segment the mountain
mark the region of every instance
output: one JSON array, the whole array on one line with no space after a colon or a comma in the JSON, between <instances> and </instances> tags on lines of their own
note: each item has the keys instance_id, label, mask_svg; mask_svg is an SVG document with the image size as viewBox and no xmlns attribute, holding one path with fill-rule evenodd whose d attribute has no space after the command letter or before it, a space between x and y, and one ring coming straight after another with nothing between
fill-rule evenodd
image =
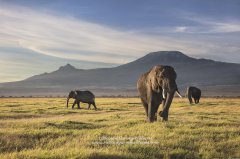
<instances>
[{"instance_id":1,"label":"mountain","mask_svg":"<svg viewBox=\"0 0 240 159\"><path fill-rule=\"evenodd\" d=\"M159 64L164 65L169 65L174 67L178 75L177 80L178 85L181 91L185 91L186 87L192 85L197 86L203 89L206 95L235 95L240 96L240 64L220 62L207 59L198 59L190 57L178 51L160 51L151 53L134 61L117 67L109 68L87 69L89 70L78 69L69 64L62 66L56 71L33 76L22 81L5 83L0 84L0 96L5 96L12 95L16 96L31 95L37 96L54 95L66 95L69 90L76 89L90 89L98 95L110 95L114 94L129 95L137 95L136 90L136 82L139 76L150 69L155 65Z\"/></svg>"}]
</instances>

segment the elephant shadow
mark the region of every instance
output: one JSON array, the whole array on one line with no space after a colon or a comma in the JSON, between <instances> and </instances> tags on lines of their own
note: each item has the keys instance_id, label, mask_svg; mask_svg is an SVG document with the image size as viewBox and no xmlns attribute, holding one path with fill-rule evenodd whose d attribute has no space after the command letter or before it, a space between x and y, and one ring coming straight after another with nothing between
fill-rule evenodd
<instances>
[{"instance_id":1,"label":"elephant shadow","mask_svg":"<svg viewBox=\"0 0 240 159\"><path fill-rule=\"evenodd\" d=\"M51 122L46 123L44 123L48 126L60 129L66 129L70 130L69 129L73 130L73 129L77 130L86 129L94 129L104 127L103 125L96 125L91 123L87 123L74 121L65 121L61 123L49 123Z\"/></svg>"}]
</instances>

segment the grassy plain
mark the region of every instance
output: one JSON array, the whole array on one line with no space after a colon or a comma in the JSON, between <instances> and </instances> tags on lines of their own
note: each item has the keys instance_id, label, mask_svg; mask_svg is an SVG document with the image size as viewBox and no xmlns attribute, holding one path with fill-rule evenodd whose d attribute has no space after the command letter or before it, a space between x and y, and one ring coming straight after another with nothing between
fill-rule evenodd
<instances>
[{"instance_id":1,"label":"grassy plain","mask_svg":"<svg viewBox=\"0 0 240 159\"><path fill-rule=\"evenodd\" d=\"M0 158L101 158L180 158L240 158L240 99L220 98L210 98L202 99L200 104L191 106L187 103L187 99L179 99L175 98L171 106L169 121L164 123L160 121L153 123L146 123L143 108L138 98L97 98L96 102L99 110L87 110L87 105L82 104L82 110L66 108L66 100L62 98L2 98L0 101Z\"/></svg>"}]
</instances>

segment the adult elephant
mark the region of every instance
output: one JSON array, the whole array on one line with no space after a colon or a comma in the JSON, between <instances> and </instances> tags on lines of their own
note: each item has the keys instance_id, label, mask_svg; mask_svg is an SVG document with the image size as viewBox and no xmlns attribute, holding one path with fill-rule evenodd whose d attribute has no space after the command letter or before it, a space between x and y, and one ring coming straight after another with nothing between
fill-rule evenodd
<instances>
[{"instance_id":1,"label":"adult elephant","mask_svg":"<svg viewBox=\"0 0 240 159\"><path fill-rule=\"evenodd\" d=\"M96 111L97 108L95 104L95 97L93 93L89 91L84 91L77 90L73 91L70 91L68 96L67 99L67 109L68 107L69 99L71 98L75 99L73 104L72 106L72 110L76 104L78 105L78 109L80 109L80 102L84 103L88 103L89 107L88 105L88 109L90 109L90 106L93 105Z\"/></svg>"},{"instance_id":2,"label":"adult elephant","mask_svg":"<svg viewBox=\"0 0 240 159\"><path fill-rule=\"evenodd\" d=\"M196 87L191 86L187 88L187 94L189 101L190 105L191 104L193 103L192 98L194 99L195 104L199 103L199 101L201 97L201 90L200 89Z\"/></svg>"},{"instance_id":3,"label":"adult elephant","mask_svg":"<svg viewBox=\"0 0 240 159\"><path fill-rule=\"evenodd\" d=\"M147 119L148 122L152 122L158 119L156 114L158 110L160 104L163 103L163 108L161 112L160 110L159 116L163 118L163 122L168 120L168 115L170 106L172 102L175 92L181 97L182 97L179 92L177 86L176 81L177 75L173 67L169 66L166 66L159 65L155 66L149 71L140 76L140 77L137 83L137 88L143 105L146 113Z\"/></svg>"}]
</instances>

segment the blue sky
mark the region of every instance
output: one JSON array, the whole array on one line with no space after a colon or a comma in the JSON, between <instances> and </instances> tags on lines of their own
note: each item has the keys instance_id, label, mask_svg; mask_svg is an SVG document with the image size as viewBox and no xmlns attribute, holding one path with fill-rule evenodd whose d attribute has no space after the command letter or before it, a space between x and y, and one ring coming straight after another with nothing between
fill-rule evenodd
<instances>
[{"instance_id":1,"label":"blue sky","mask_svg":"<svg viewBox=\"0 0 240 159\"><path fill-rule=\"evenodd\" d=\"M173 50L178 50L190 56L198 58L210 58L216 60L230 62L239 63L240 59L240 0L234 0L130 0L40 0L0 0L0 82L4 82L20 80L36 74L55 70L60 66L69 63L79 68L87 68L110 67L126 63L134 60L152 51Z\"/></svg>"}]
</instances>

